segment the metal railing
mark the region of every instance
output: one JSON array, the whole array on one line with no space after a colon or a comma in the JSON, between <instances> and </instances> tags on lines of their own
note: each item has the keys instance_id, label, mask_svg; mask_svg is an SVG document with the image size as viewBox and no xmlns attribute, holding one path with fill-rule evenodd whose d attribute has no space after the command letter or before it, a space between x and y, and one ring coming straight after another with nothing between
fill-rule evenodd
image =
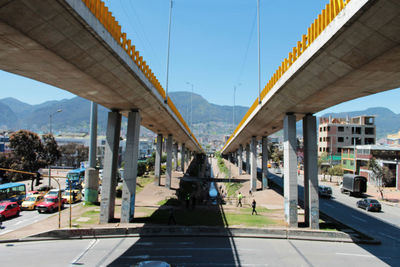
<instances>
[{"instance_id":1,"label":"metal railing","mask_svg":"<svg viewBox=\"0 0 400 267\"><path fill-rule=\"evenodd\" d=\"M153 72L134 45L133 45L131 40L127 38L127 34L123 32L121 27L116 19L108 9L105 4L102 0L82 0L89 9L93 14L118 43L126 52L156 89L165 101L167 96L165 91L161 84ZM194 139L198 146L202 149L200 145L194 136L186 122L184 120L180 113L170 99L167 100L168 105L178 118L185 128Z\"/></svg>"},{"instance_id":2,"label":"metal railing","mask_svg":"<svg viewBox=\"0 0 400 267\"><path fill-rule=\"evenodd\" d=\"M260 94L261 99L259 102L258 96L253 104L249 109L230 137L225 144L222 150L224 150L227 145L254 111L258 105L264 98L282 76L292 65L301 55L317 38L324 30L336 17L344 8L351 0L330 0L329 2L318 16L307 30L307 34L302 35L302 38L288 55L288 57L283 60L281 64L276 70Z\"/></svg>"}]
</instances>

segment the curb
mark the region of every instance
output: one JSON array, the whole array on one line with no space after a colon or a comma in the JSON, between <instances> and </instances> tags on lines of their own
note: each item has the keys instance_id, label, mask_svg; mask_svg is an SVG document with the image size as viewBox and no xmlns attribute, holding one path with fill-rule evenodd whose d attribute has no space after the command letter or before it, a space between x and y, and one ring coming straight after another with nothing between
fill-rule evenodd
<instances>
[{"instance_id":1,"label":"curb","mask_svg":"<svg viewBox=\"0 0 400 267\"><path fill-rule=\"evenodd\" d=\"M172 227L148 227L114 228L98 228L76 229L59 229L41 233L27 238L6 240L0 240L0 243L29 242L36 241L61 240L90 239L132 237L208 237L263 238L277 239L300 240L314 241L337 242L347 243L370 244L380 244L381 241L361 239L356 236L341 232L313 230L290 229L286 228L279 229L237 228L205 227L170 226Z\"/></svg>"}]
</instances>

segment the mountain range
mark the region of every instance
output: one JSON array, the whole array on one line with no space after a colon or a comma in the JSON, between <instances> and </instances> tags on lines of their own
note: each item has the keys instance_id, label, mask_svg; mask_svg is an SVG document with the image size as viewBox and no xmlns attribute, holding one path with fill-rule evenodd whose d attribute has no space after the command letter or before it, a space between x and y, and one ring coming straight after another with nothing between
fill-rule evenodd
<instances>
[{"instance_id":1,"label":"mountain range","mask_svg":"<svg viewBox=\"0 0 400 267\"><path fill-rule=\"evenodd\" d=\"M31 105L20 101L14 98L8 98L0 99L0 129L7 129L11 130L26 129L38 132L47 132L49 128L49 118L50 114L57 113L53 115L52 125L53 131L72 132L88 132L89 128L90 106L90 101L79 97L75 97L71 99L65 99L58 101L49 101L36 105ZM194 125L215 122L225 125L232 125L233 115L233 107L231 106L213 104L209 102L200 95L187 92L170 92L170 97L186 121ZM397 132L400 128L400 114L396 114L389 109L382 107L375 107L360 111L354 111L338 113L327 113L322 116L343 117L347 116L351 117L363 115L376 115L375 121L377 130L377 137L383 137L388 134ZM99 131L100 135L105 133L107 116L108 109L99 105L98 115ZM248 107L240 106L235 106L235 126L239 123L247 111ZM62 112L57 112L60 108Z\"/></svg>"}]
</instances>

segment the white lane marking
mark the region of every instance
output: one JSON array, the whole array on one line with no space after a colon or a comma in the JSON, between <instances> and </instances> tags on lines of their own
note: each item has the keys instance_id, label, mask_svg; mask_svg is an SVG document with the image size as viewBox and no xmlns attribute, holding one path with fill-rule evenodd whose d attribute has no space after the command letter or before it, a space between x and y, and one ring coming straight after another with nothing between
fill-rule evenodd
<instances>
[{"instance_id":1,"label":"white lane marking","mask_svg":"<svg viewBox=\"0 0 400 267\"><path fill-rule=\"evenodd\" d=\"M382 232L379 232L379 234L380 234L391 239L398 241L400 241L400 239L393 237Z\"/></svg>"},{"instance_id":2,"label":"white lane marking","mask_svg":"<svg viewBox=\"0 0 400 267\"><path fill-rule=\"evenodd\" d=\"M18 225L24 222L25 221L20 221L16 223L14 224L17 225Z\"/></svg>"},{"instance_id":3,"label":"white lane marking","mask_svg":"<svg viewBox=\"0 0 400 267\"><path fill-rule=\"evenodd\" d=\"M353 217L353 218L365 223L368 222L366 220L359 218L353 215L350 216Z\"/></svg>"},{"instance_id":4,"label":"white lane marking","mask_svg":"<svg viewBox=\"0 0 400 267\"><path fill-rule=\"evenodd\" d=\"M387 259L391 259L391 257L380 256L370 255L364 254L360 254L344 253L335 253L338 255L348 256L363 257L374 258Z\"/></svg>"},{"instance_id":5,"label":"white lane marking","mask_svg":"<svg viewBox=\"0 0 400 267\"><path fill-rule=\"evenodd\" d=\"M0 232L0 236L1 235L5 234L12 231L14 230L7 230L3 232L3 231Z\"/></svg>"},{"instance_id":6,"label":"white lane marking","mask_svg":"<svg viewBox=\"0 0 400 267\"><path fill-rule=\"evenodd\" d=\"M98 239L97 239L95 239L91 241L85 250L74 259L71 263L71 265L73 265L77 264L80 259L99 241Z\"/></svg>"}]
</instances>

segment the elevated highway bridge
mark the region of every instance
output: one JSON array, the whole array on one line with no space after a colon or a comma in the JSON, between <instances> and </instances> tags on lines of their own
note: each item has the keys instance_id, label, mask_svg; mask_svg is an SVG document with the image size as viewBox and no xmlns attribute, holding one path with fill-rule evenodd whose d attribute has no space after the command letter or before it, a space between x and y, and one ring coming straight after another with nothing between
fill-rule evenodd
<instances>
[{"instance_id":1,"label":"elevated highway bridge","mask_svg":"<svg viewBox=\"0 0 400 267\"><path fill-rule=\"evenodd\" d=\"M160 180L160 161L163 137L166 137L167 163L166 186L170 187L173 151L177 163L178 144L180 144L182 170L191 153L202 153L202 148L181 115L167 95L156 76L137 50L132 42L121 29L120 25L101 0L35 0L31 1L15 0L0 0L0 69L52 85L111 109L108 119L106 151L101 206L101 223L113 220L114 209L117 162L121 121L121 115L128 117L128 125L125 173L121 222L128 222L132 220L134 210L139 130L141 124L157 134L156 179ZM90 179L87 194L94 194L97 200L96 180Z\"/></svg>"},{"instance_id":2,"label":"elevated highway bridge","mask_svg":"<svg viewBox=\"0 0 400 267\"><path fill-rule=\"evenodd\" d=\"M252 178L252 189L256 191L257 159L257 141L262 139L263 188L267 187L267 136L284 128L284 172L285 218L289 225L297 227L297 192L296 121L303 119L305 183L305 218L312 228L318 228L318 199L316 118L313 114L334 105L360 97L400 87L400 2L395 0L331 0L297 43L283 61L230 137L222 150L222 154L238 157L237 162L241 167L243 150L246 149L246 167Z\"/></svg>"}]
</instances>

